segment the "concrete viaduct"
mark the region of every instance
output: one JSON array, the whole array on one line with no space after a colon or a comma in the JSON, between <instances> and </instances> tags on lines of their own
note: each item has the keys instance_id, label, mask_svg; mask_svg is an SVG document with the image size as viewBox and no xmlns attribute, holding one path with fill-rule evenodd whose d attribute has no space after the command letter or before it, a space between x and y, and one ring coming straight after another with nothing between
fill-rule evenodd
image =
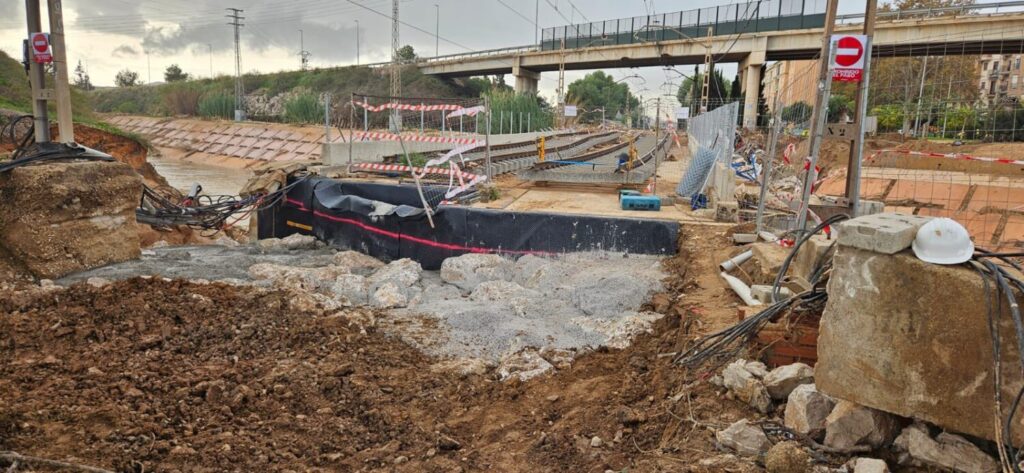
<instances>
[{"instance_id":1,"label":"concrete viaduct","mask_svg":"<svg viewBox=\"0 0 1024 473\"><path fill-rule=\"evenodd\" d=\"M572 49L547 49L531 46L421 59L417 64L423 73L447 77L511 74L515 77L515 89L520 92L536 92L540 73L558 71L562 61L566 70L687 65L704 64L706 39L677 39L661 41L646 41L612 45L596 45ZM873 56L880 57L939 55L1011 54L1024 52L1024 11L958 15L903 19L880 17L876 25ZM767 61L813 59L819 55L823 28L811 28L712 36L711 49L717 63L738 62L742 91L758 90L761 79L761 68ZM758 93L745 93L744 126L750 128L756 126ZM859 33L862 26L858 24L841 24L836 26L836 33Z\"/></svg>"}]
</instances>

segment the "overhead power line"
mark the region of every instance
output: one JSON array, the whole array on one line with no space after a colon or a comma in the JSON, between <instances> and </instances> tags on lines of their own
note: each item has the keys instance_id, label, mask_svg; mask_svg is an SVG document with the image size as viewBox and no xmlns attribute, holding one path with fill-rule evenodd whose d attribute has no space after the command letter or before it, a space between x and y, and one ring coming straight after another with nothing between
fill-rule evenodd
<instances>
[{"instance_id":1,"label":"overhead power line","mask_svg":"<svg viewBox=\"0 0 1024 473\"><path fill-rule=\"evenodd\" d=\"M523 19L532 25L536 25L534 20L527 17L506 3L502 0L497 0L497 2Z\"/></svg>"}]
</instances>

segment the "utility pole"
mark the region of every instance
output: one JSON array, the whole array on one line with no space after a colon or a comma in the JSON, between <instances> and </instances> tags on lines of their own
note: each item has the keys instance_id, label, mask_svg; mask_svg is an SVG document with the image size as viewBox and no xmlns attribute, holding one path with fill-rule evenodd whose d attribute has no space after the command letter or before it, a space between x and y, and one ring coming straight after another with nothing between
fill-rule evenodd
<instances>
[{"instance_id":1,"label":"utility pole","mask_svg":"<svg viewBox=\"0 0 1024 473\"><path fill-rule=\"evenodd\" d=\"M401 93L401 61L399 55L399 0L392 0L392 60L391 83L390 89L392 100L397 100ZM399 125L400 113L397 108L392 110L392 126L396 134L399 130Z\"/></svg>"},{"instance_id":2,"label":"utility pole","mask_svg":"<svg viewBox=\"0 0 1024 473\"><path fill-rule=\"evenodd\" d=\"M47 113L47 104L45 88L45 73L43 65L35 61L32 45L26 43L27 56L25 58L29 67L29 74L33 97L34 133L36 143L50 142L49 123ZM41 17L38 0L26 0L26 12L28 37L30 42L33 33L42 32Z\"/></svg>"},{"instance_id":3,"label":"utility pole","mask_svg":"<svg viewBox=\"0 0 1024 473\"><path fill-rule=\"evenodd\" d=\"M245 25L240 21L245 18L239 15L245 10L234 8L227 8L226 10L232 13L226 16L232 20L228 25L233 26L234 30L235 58L235 121L243 121L243 101L244 87L242 82L241 71L242 67L241 62L240 39L240 28Z\"/></svg>"},{"instance_id":4,"label":"utility pole","mask_svg":"<svg viewBox=\"0 0 1024 473\"><path fill-rule=\"evenodd\" d=\"M439 5L434 3L435 9L435 57L439 55Z\"/></svg>"},{"instance_id":5,"label":"utility pole","mask_svg":"<svg viewBox=\"0 0 1024 473\"><path fill-rule=\"evenodd\" d=\"M151 68L150 53L147 51L145 51L147 59L147 84L151 84L152 82Z\"/></svg>"},{"instance_id":6,"label":"utility pole","mask_svg":"<svg viewBox=\"0 0 1024 473\"><path fill-rule=\"evenodd\" d=\"M658 153L660 134L660 103L661 99L659 96L656 101L655 133L655 146L654 151L655 165L652 184L652 195L657 195L657 174L659 162Z\"/></svg>"},{"instance_id":7,"label":"utility pole","mask_svg":"<svg viewBox=\"0 0 1024 473\"><path fill-rule=\"evenodd\" d=\"M558 107L561 114L560 124L560 128L564 128L565 124L565 92L564 88L565 58L565 40L563 37L561 42L559 68L558 89Z\"/></svg>"},{"instance_id":8,"label":"utility pole","mask_svg":"<svg viewBox=\"0 0 1024 473\"><path fill-rule=\"evenodd\" d=\"M57 117L60 142L65 143L74 143L74 136L72 110L70 94L68 67L66 53L61 0L48 0L48 6L50 25L50 42L53 52L53 60L56 74L54 82L57 110Z\"/></svg>"},{"instance_id":9,"label":"utility pole","mask_svg":"<svg viewBox=\"0 0 1024 473\"><path fill-rule=\"evenodd\" d=\"M360 49L359 26L359 20L355 20L356 28L356 65L360 65Z\"/></svg>"},{"instance_id":10,"label":"utility pole","mask_svg":"<svg viewBox=\"0 0 1024 473\"><path fill-rule=\"evenodd\" d=\"M308 70L308 66L310 54L310 52L304 49L304 34L302 29L299 29L300 37L300 52L299 52L301 63L301 70L305 71Z\"/></svg>"},{"instance_id":11,"label":"utility pole","mask_svg":"<svg viewBox=\"0 0 1024 473\"><path fill-rule=\"evenodd\" d=\"M713 69L711 49L712 41L713 29L709 26L706 39L705 70L705 74L702 83L700 106L699 113L704 113L708 111L709 107L710 83L712 79Z\"/></svg>"},{"instance_id":12,"label":"utility pole","mask_svg":"<svg viewBox=\"0 0 1024 473\"><path fill-rule=\"evenodd\" d=\"M821 48L818 87L815 103L812 113L810 136L809 165L804 183L799 212L797 216L797 229L802 230L806 227L806 223L810 194L816 178L815 167L817 163L817 156L820 151L822 136L827 118L827 108L832 79L830 75L830 68L832 60L831 36L833 35L837 11L838 0L828 0Z\"/></svg>"},{"instance_id":13,"label":"utility pole","mask_svg":"<svg viewBox=\"0 0 1024 473\"><path fill-rule=\"evenodd\" d=\"M208 43L207 44L208 48L209 64L209 69L210 75L209 73L211 80L213 77L213 63L212 48L212 44Z\"/></svg>"}]
</instances>

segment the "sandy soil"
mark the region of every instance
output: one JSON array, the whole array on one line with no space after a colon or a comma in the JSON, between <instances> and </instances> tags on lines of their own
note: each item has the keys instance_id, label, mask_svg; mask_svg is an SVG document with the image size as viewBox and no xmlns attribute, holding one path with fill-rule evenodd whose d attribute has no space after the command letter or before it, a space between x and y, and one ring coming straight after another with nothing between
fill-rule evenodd
<instances>
[{"instance_id":1,"label":"sandy soil","mask_svg":"<svg viewBox=\"0 0 1024 473\"><path fill-rule=\"evenodd\" d=\"M576 359L571 368L550 376L499 384L488 375L458 375L439 369L431 358L374 328L376 314L360 310L331 313L304 305L289 293L215 284L204 285L157 279L134 279L103 287L80 284L65 290L39 290L0 294L0 359L0 426L0 449L126 471L449 471L568 472L591 471L757 471L755 464L720 454L713 444L713 430L751 413L749 408L700 380L709 373L689 373L671 364L667 353L677 352L687 340L735 321L735 299L714 276L713 264L730 253L724 233L704 230L687 235L681 255L666 262L668 293L654 297L652 308L666 314L653 331L624 350L600 349Z\"/></svg>"}]
</instances>

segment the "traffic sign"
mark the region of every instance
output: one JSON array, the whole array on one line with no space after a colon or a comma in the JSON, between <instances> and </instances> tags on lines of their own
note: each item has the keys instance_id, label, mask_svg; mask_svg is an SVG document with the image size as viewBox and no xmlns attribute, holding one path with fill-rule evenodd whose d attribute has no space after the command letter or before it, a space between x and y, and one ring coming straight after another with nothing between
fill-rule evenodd
<instances>
[{"instance_id":1,"label":"traffic sign","mask_svg":"<svg viewBox=\"0 0 1024 473\"><path fill-rule=\"evenodd\" d=\"M50 49L49 36L45 33L38 32L36 33L31 33L29 40L31 47L32 56L34 61L41 64L51 63L53 59Z\"/></svg>"},{"instance_id":2,"label":"traffic sign","mask_svg":"<svg viewBox=\"0 0 1024 473\"><path fill-rule=\"evenodd\" d=\"M833 73L832 77L833 81L852 82L858 82L862 80L867 40L866 35L832 35L832 47L835 51L834 59L832 65Z\"/></svg>"},{"instance_id":3,"label":"traffic sign","mask_svg":"<svg viewBox=\"0 0 1024 473\"><path fill-rule=\"evenodd\" d=\"M564 105L564 111L563 116L568 117L573 117L577 116L577 107L574 105Z\"/></svg>"}]
</instances>

